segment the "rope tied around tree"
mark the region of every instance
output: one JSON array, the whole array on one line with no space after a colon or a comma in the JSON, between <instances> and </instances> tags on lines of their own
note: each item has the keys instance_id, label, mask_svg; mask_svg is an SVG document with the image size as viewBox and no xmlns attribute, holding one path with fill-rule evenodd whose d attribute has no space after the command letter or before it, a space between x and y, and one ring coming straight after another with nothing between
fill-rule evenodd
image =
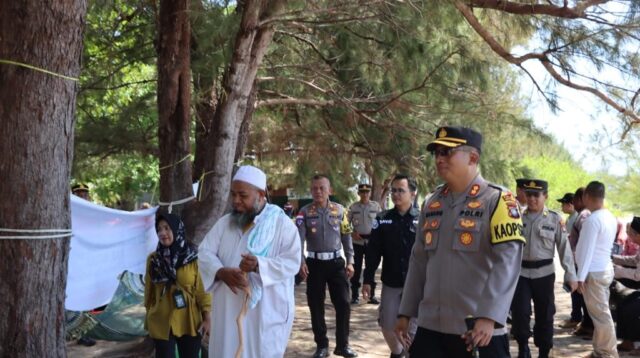
<instances>
[{"instance_id":1,"label":"rope tied around tree","mask_svg":"<svg viewBox=\"0 0 640 358\"><path fill-rule=\"evenodd\" d=\"M57 77L72 81L79 81L79 78L75 77L72 77L61 74L54 72L35 66L16 61L13 61L4 59L0 59L0 64L5 64L12 65L29 69Z\"/></svg>"},{"instance_id":2,"label":"rope tied around tree","mask_svg":"<svg viewBox=\"0 0 640 358\"><path fill-rule=\"evenodd\" d=\"M0 228L0 240L9 239L23 240L30 239L53 239L69 237L73 235L71 229L20 229ZM12 233L16 233L20 235L11 235ZM26 235L28 234L36 234L34 235ZM8 233L6 235L3 233Z\"/></svg>"}]
</instances>

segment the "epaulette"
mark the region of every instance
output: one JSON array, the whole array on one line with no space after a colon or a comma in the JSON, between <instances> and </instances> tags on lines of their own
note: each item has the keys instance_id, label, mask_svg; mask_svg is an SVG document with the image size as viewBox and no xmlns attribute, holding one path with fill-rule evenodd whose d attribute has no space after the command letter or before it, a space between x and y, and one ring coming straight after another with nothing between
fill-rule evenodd
<instances>
[{"instance_id":1,"label":"epaulette","mask_svg":"<svg viewBox=\"0 0 640 358\"><path fill-rule=\"evenodd\" d=\"M429 193L432 194L433 194L438 191L442 189L446 186L446 183L443 183L438 185Z\"/></svg>"},{"instance_id":2,"label":"epaulette","mask_svg":"<svg viewBox=\"0 0 640 358\"><path fill-rule=\"evenodd\" d=\"M503 186L498 185L491 183L487 183L489 187L491 187L498 190L502 192L509 192L511 191L507 188Z\"/></svg>"},{"instance_id":3,"label":"epaulette","mask_svg":"<svg viewBox=\"0 0 640 358\"><path fill-rule=\"evenodd\" d=\"M562 217L558 212L547 208L548 213L556 217L558 222L560 222Z\"/></svg>"}]
</instances>

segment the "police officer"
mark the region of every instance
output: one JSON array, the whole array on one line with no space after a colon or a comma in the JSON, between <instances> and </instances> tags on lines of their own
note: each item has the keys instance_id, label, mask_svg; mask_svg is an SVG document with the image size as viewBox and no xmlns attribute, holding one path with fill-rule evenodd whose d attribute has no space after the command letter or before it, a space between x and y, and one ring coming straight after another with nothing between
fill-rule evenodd
<instances>
[{"instance_id":1,"label":"police officer","mask_svg":"<svg viewBox=\"0 0 640 358\"><path fill-rule=\"evenodd\" d=\"M416 180L405 175L396 175L391 183L391 197L395 208L379 213L374 223L366 254L366 266L364 274L363 296L365 299L369 296L373 286L375 272L382 258L384 257L382 271L382 290L378 321L385 339L391 351L391 358L399 358L404 357L403 347L400 341L395 335L394 330L403 288L408 269L410 255L415 239L419 210L413 206L417 188ZM410 334L415 334L415 319Z\"/></svg>"},{"instance_id":2,"label":"police officer","mask_svg":"<svg viewBox=\"0 0 640 358\"><path fill-rule=\"evenodd\" d=\"M509 306L519 275L524 239L521 234L522 226L517 202L511 193L484 180L478 170L483 137L477 131L463 127L441 127L436 132L436 138L426 148L434 155L437 174L447 183L435 191L423 207L411 256L395 331L407 346L410 342L409 317L417 317L418 328L410 348L410 357L472 357L472 351L479 347L479 356L496 358L509 357L509 344L505 326ZM466 317L472 329L467 330Z\"/></svg>"},{"instance_id":3,"label":"police officer","mask_svg":"<svg viewBox=\"0 0 640 358\"><path fill-rule=\"evenodd\" d=\"M372 224L377 214L381 209L380 205L376 202L370 200L371 190L371 185L367 184L359 184L358 189L359 201L351 205L349 209L348 218L353 228L352 237L354 252L354 274L351 280L351 304L355 304L359 303L359 298L360 280L364 256L372 228ZM371 293L368 303L375 304L379 303L375 296L375 281L371 285Z\"/></svg>"},{"instance_id":4,"label":"police officer","mask_svg":"<svg viewBox=\"0 0 640 358\"><path fill-rule=\"evenodd\" d=\"M518 178L520 179L516 179L516 199L519 205L521 212L525 210L527 205L526 196L524 189L524 183L525 185L527 179L525 178Z\"/></svg>"},{"instance_id":5,"label":"police officer","mask_svg":"<svg viewBox=\"0 0 640 358\"><path fill-rule=\"evenodd\" d=\"M307 279L307 299L310 310L312 327L317 348L313 356L315 358L322 358L329 356L324 304L326 287L328 284L330 296L336 312L336 347L333 354L345 357L356 357L357 353L349 346L349 327L350 315L349 292L349 278L353 276L353 250L351 238L351 229L344 207L329 200L331 190L329 177L322 175L317 175L312 178L311 185L312 203L305 206L298 213L296 220L303 247L306 239L307 245L307 258L303 256L300 272L302 279ZM343 253L346 258L346 266L343 257Z\"/></svg>"},{"instance_id":6,"label":"police officer","mask_svg":"<svg viewBox=\"0 0 640 358\"><path fill-rule=\"evenodd\" d=\"M522 268L511 307L512 313L512 333L519 346L519 358L531 358L528 342L530 332L531 300L533 300L535 316L535 323L533 331L534 341L539 350L539 357L547 358L553 346L553 318L555 313L554 294L554 287L555 277L553 259L556 246L558 251L561 264L565 272L564 279L570 286L571 291L575 291L577 287L577 280L574 262L560 214L550 210L545 205L547 194L548 184L545 180L531 179L524 184L527 201L527 208L523 213L523 231L527 244L524 248L522 263Z\"/></svg>"},{"instance_id":7,"label":"police officer","mask_svg":"<svg viewBox=\"0 0 640 358\"><path fill-rule=\"evenodd\" d=\"M83 183L79 183L74 185L73 185L71 190L73 194L79 197L88 201L91 201L90 191L89 186Z\"/></svg>"},{"instance_id":8,"label":"police officer","mask_svg":"<svg viewBox=\"0 0 640 358\"><path fill-rule=\"evenodd\" d=\"M569 237L570 236L570 232L578 216L578 213L575 209L573 203L574 193L565 193L563 197L557 200L557 202L561 203L561 208L562 212L569 215L566 221L565 228ZM582 318L581 303L583 299L575 299L580 295L577 291L571 293L571 298L572 308L570 318L562 322L559 326L562 328L574 328L581 322ZM567 238L570 242L570 238Z\"/></svg>"}]
</instances>

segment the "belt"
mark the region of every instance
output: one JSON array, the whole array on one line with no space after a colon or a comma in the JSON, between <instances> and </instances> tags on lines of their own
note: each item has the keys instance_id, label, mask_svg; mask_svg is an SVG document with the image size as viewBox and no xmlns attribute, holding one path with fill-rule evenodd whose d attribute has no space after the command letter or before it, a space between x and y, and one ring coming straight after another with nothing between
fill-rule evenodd
<instances>
[{"instance_id":1,"label":"belt","mask_svg":"<svg viewBox=\"0 0 640 358\"><path fill-rule=\"evenodd\" d=\"M339 251L327 252L318 252L308 251L307 253L307 257L309 258L321 260L332 260L338 258L340 258L342 254L342 250L337 250Z\"/></svg>"},{"instance_id":2,"label":"belt","mask_svg":"<svg viewBox=\"0 0 640 358\"><path fill-rule=\"evenodd\" d=\"M521 265L523 268L534 269L549 265L553 263L553 259L546 259L542 260L534 261L529 261L523 260Z\"/></svg>"}]
</instances>

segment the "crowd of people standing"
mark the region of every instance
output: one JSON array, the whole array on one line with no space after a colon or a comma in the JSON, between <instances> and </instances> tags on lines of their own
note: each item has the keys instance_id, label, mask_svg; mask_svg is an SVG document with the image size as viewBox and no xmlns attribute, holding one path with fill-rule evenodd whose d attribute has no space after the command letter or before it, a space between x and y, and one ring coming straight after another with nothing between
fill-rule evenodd
<instances>
[{"instance_id":1,"label":"crowd of people standing","mask_svg":"<svg viewBox=\"0 0 640 358\"><path fill-rule=\"evenodd\" d=\"M197 357L204 341L210 357L283 357L293 325L295 275L306 282L306 294L317 358L329 357L330 347L325 318L325 304L327 287L336 317L334 356L355 357L359 355L349 344L351 308L362 300L378 305L378 324L392 357L510 357L509 342L513 338L518 344L518 357L531 357L530 336L541 358L553 356L555 255L562 266L564 287L572 299L572 316L559 327L575 329L574 334L590 337L594 343L590 357L617 357L620 350L639 355L634 342L640 340L640 252L640 218L636 217L625 228L604 205L606 187L596 180L557 200L567 218L547 207L549 183L539 178L521 178L516 181L516 193L485 180L478 171L484 142L480 133L467 127L440 127L427 147L435 159L435 172L444 183L427 196L422 205L417 205L417 180L401 173L392 179L389 190L393 207L387 210L371 199L371 184L358 184L359 201L347 208L330 200L331 179L321 173L310 178L311 203L300 208L292 220L293 208L290 204L283 209L267 202L267 176L260 168L242 165L233 177L230 193L232 212L220 218L197 248L186 241L182 219L172 214L157 215L158 247L148 258L145 289L146 327L154 340L157 357L173 356L176 346L183 357ZM622 298L610 307L610 291L615 286ZM376 271L382 261L381 286L376 297ZM535 324L531 327L531 314L535 314Z\"/></svg>"}]
</instances>

